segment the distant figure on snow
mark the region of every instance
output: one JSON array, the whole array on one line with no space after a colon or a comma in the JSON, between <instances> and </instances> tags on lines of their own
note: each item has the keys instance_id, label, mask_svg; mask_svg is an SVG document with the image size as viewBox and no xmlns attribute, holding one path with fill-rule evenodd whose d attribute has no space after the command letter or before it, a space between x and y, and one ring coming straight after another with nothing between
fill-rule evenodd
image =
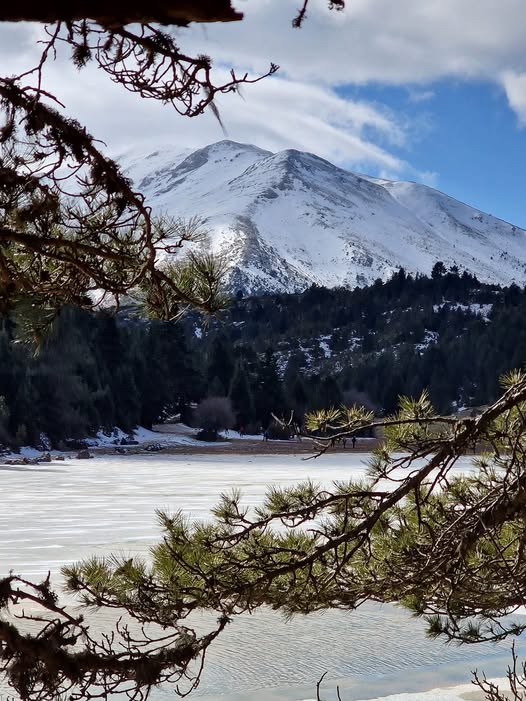
<instances>
[{"instance_id":1,"label":"distant figure on snow","mask_svg":"<svg viewBox=\"0 0 526 701\"><path fill-rule=\"evenodd\" d=\"M264 441L268 441L269 439L269 433L266 429L263 434L263 439Z\"/></svg>"},{"instance_id":2,"label":"distant figure on snow","mask_svg":"<svg viewBox=\"0 0 526 701\"><path fill-rule=\"evenodd\" d=\"M239 429L239 435L241 439L245 434L245 430L244 426L240 426Z\"/></svg>"},{"instance_id":3,"label":"distant figure on snow","mask_svg":"<svg viewBox=\"0 0 526 701\"><path fill-rule=\"evenodd\" d=\"M356 438L354 435L352 438L352 448L354 449L356 445Z\"/></svg>"}]
</instances>

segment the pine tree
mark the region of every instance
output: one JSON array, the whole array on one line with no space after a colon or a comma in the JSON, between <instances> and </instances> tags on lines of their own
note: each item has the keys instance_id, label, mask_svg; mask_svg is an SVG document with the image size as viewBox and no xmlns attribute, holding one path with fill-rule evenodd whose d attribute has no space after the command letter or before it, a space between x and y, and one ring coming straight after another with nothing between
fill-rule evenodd
<instances>
[{"instance_id":1,"label":"pine tree","mask_svg":"<svg viewBox=\"0 0 526 701\"><path fill-rule=\"evenodd\" d=\"M281 381L278 372L276 359L273 350L269 347L265 352L264 356L258 365L256 374L254 395L256 408L256 415L258 420L264 428L269 425L273 413L279 416L284 405L284 401Z\"/></svg>"},{"instance_id":2,"label":"pine tree","mask_svg":"<svg viewBox=\"0 0 526 701\"><path fill-rule=\"evenodd\" d=\"M229 396L232 402L233 408L236 415L236 425L246 427L254 422L255 418L255 413L254 398L251 390L247 371L244 363L238 361L232 380L230 388Z\"/></svg>"},{"instance_id":3,"label":"pine tree","mask_svg":"<svg viewBox=\"0 0 526 701\"><path fill-rule=\"evenodd\" d=\"M218 336L214 339L208 354L208 362L206 372L206 378L208 386L207 391L208 396L226 396L230 387L234 371L234 361L225 338ZM211 386L214 381L213 388Z\"/></svg>"}]
</instances>

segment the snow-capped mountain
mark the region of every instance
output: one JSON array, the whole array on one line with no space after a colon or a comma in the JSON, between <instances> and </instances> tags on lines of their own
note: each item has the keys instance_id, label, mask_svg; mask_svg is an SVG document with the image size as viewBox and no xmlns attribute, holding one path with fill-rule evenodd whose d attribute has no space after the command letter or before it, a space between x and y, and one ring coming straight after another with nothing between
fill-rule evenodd
<instances>
[{"instance_id":1,"label":"snow-capped mountain","mask_svg":"<svg viewBox=\"0 0 526 701\"><path fill-rule=\"evenodd\" d=\"M224 253L231 265L229 287L247 293L290 292L304 289L312 284L353 287L368 284L378 278L387 279L401 266L409 272L429 273L437 259L475 274L482 281L505 284L526 282L526 231L462 203L434 189L419 184L373 179L344 170L313 154L290 150L272 153L251 145L222 141L194 151L163 148L143 157L125 158L121 164L156 212L187 218L197 216L205 218L212 250Z\"/></svg>"}]
</instances>

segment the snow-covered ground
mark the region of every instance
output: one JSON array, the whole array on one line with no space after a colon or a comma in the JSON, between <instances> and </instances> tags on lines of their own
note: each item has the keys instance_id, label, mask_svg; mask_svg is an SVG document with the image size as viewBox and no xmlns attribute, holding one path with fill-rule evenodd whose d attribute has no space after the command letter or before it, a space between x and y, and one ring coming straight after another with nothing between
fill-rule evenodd
<instances>
[{"instance_id":1,"label":"snow-covered ground","mask_svg":"<svg viewBox=\"0 0 526 701\"><path fill-rule=\"evenodd\" d=\"M221 493L235 486L241 488L249 505L259 504L268 484L292 484L308 477L328 486L332 481L364 476L364 455L348 453L306 461L299 456L189 456L179 455L103 456L89 461L69 460L34 466L0 466L0 484L4 501L0 516L0 576L10 570L34 578L44 575L50 567L56 576L62 565L86 556L114 551L145 555L160 535L153 509L182 510L192 518L205 519ZM447 647L424 636L423 625L396 607L368 605L351 614L332 611L286 622L274 612L264 611L235 620L210 653L201 685L194 695L208 701L294 701L313 698L316 682L327 671L322 697L328 701L334 700L337 683L345 701L388 697L390 701L458 701L470 686L455 690L443 690L450 684L467 684L472 669L483 669L493 676L501 676L508 661L507 646ZM173 699L173 690L155 690L154 701Z\"/></svg>"},{"instance_id":2,"label":"snow-covered ground","mask_svg":"<svg viewBox=\"0 0 526 701\"><path fill-rule=\"evenodd\" d=\"M135 429L131 435L126 433L119 429L116 429L110 434L99 431L95 439L88 439L89 445L93 447L113 447L116 440L131 438L140 445L151 444L156 444L165 447L181 445L192 445L197 446L210 445L215 446L223 444L219 442L210 443L197 440L195 437L199 430L190 427L184 424L178 424L168 424L166 428L153 431L140 426Z\"/></svg>"},{"instance_id":3,"label":"snow-covered ground","mask_svg":"<svg viewBox=\"0 0 526 701\"><path fill-rule=\"evenodd\" d=\"M470 683L447 688L438 688L428 691L413 693L391 694L373 699L367 696L368 701L469 701L482 700L483 695L478 693L476 687ZM509 690L509 684L506 678L498 678L490 680L499 685L501 690ZM317 701L314 699L308 699L307 701Z\"/></svg>"},{"instance_id":4,"label":"snow-covered ground","mask_svg":"<svg viewBox=\"0 0 526 701\"><path fill-rule=\"evenodd\" d=\"M167 425L162 429L153 431L140 426L128 433L116 428L111 432L99 431L95 437L86 438L85 443L91 448L113 449L117 447L132 451L134 448L152 445L163 448L181 446L192 446L199 447L208 446L217 447L225 445L225 441L208 442L195 439L198 430L180 423ZM12 459L19 457L36 458L42 455L42 451L30 446L25 446L19 449L19 454L12 453L8 457ZM74 449L64 451L51 450L52 455L72 455L76 453ZM120 445L121 439L134 441L132 445ZM228 431L222 435L226 438L234 434ZM250 436L254 438L259 438L262 436Z\"/></svg>"}]
</instances>

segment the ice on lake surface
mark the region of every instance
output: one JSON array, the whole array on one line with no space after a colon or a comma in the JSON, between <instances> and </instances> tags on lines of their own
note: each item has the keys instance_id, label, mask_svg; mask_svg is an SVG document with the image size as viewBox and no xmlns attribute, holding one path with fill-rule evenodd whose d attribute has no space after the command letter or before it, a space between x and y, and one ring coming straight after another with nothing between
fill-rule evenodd
<instances>
[{"instance_id":1,"label":"ice on lake surface","mask_svg":"<svg viewBox=\"0 0 526 701\"><path fill-rule=\"evenodd\" d=\"M160 539L154 509L181 510L192 518L205 519L221 493L237 487L242 490L247 504L259 504L269 484L288 485L309 478L327 487L332 481L365 475L364 454L347 453L306 461L298 456L190 456L178 455L109 457L32 466L0 466L3 509L0 515L0 577L11 570L32 579L46 574L50 568L57 576L61 566L89 555L119 552L146 554L150 545ZM508 662L509 642L500 646L452 647L425 638L423 624L396 607L370 604L351 614L331 611L285 622L278 614L266 610L235 620L210 652L200 687L193 695L203 700L252 701L313 698L319 676L326 672L324 699L334 698L335 682L339 683L344 701L385 697L396 692L390 701L456 701L470 687L421 693L436 687L469 682L471 669L483 669L491 675L502 675ZM172 689L156 691L154 699L175 698Z\"/></svg>"}]
</instances>

